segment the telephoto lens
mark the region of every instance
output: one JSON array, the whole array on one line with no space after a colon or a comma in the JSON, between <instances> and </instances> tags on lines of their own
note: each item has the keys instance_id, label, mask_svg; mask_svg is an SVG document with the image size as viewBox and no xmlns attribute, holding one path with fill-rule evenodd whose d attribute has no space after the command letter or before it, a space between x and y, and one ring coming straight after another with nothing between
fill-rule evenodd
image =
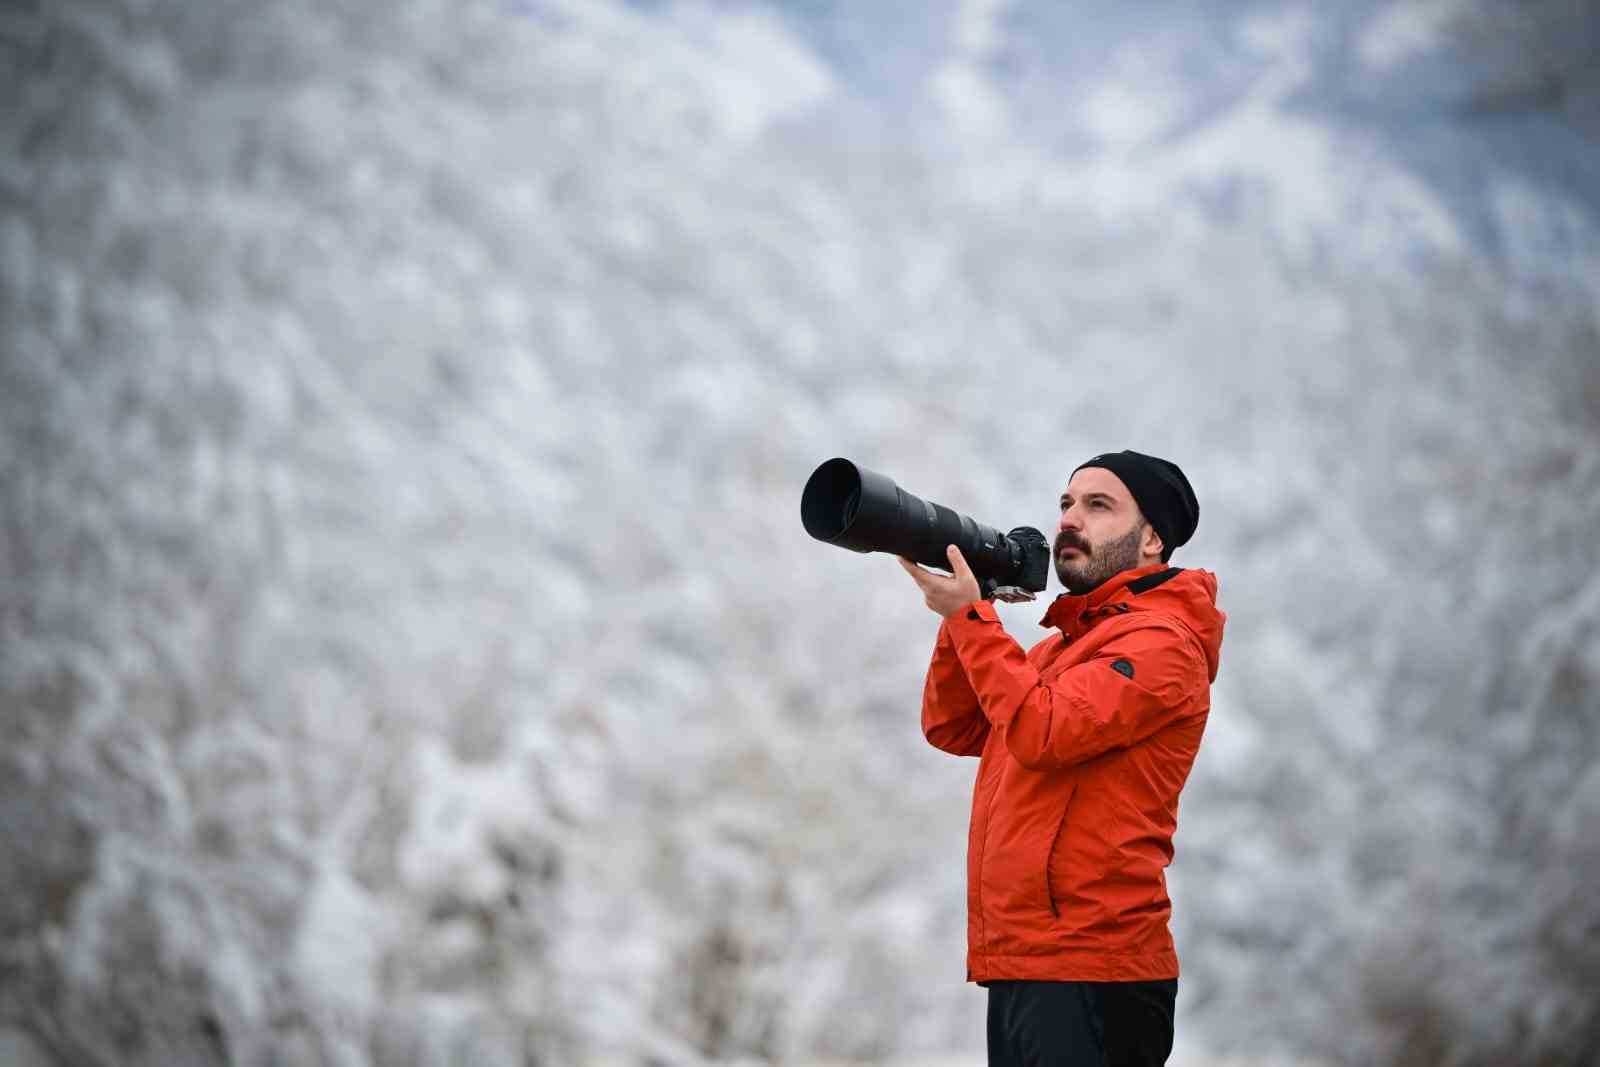
<instances>
[{"instance_id":1,"label":"telephoto lens","mask_svg":"<svg viewBox=\"0 0 1600 1067\"><path fill-rule=\"evenodd\" d=\"M927 566L949 570L946 546L956 545L989 597L1001 588L1037 593L1046 588L1051 548L1043 533L1032 527L1018 527L1005 534L939 504L922 499L900 488L890 477L859 466L845 458L833 458L820 465L809 478L802 495L802 520L807 533L820 541L862 553L880 551L902 556Z\"/></svg>"}]
</instances>

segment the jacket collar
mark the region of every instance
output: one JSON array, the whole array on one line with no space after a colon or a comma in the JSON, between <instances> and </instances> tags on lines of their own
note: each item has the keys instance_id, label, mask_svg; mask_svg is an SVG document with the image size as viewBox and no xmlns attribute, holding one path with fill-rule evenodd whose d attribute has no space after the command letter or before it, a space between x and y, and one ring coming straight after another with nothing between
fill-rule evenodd
<instances>
[{"instance_id":1,"label":"jacket collar","mask_svg":"<svg viewBox=\"0 0 1600 1067\"><path fill-rule=\"evenodd\" d=\"M1127 611L1126 601L1182 572L1161 562L1119 573L1085 595L1063 593L1054 600L1041 620L1039 625L1057 628L1070 638L1075 637L1087 630L1102 617Z\"/></svg>"}]
</instances>

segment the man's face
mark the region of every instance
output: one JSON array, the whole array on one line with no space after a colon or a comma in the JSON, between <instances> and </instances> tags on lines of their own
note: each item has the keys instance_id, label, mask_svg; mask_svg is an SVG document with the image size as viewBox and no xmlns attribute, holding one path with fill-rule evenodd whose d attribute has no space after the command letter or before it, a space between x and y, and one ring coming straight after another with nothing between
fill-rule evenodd
<instances>
[{"instance_id":1,"label":"man's face","mask_svg":"<svg viewBox=\"0 0 1600 1067\"><path fill-rule=\"evenodd\" d=\"M1147 562L1141 553L1148 527L1129 490L1117 476L1105 468L1090 467L1076 471L1060 501L1061 510L1054 550L1056 574L1067 592L1078 595L1089 592L1114 575Z\"/></svg>"}]
</instances>

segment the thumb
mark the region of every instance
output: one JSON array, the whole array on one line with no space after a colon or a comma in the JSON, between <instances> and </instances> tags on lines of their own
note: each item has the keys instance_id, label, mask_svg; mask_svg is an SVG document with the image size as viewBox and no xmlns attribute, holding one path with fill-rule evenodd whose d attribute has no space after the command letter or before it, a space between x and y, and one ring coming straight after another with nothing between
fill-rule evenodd
<instances>
[{"instance_id":1,"label":"thumb","mask_svg":"<svg viewBox=\"0 0 1600 1067\"><path fill-rule=\"evenodd\" d=\"M952 573L958 577L970 577L972 573L961 552L956 545L952 544L947 547L947 555L952 565Z\"/></svg>"}]
</instances>

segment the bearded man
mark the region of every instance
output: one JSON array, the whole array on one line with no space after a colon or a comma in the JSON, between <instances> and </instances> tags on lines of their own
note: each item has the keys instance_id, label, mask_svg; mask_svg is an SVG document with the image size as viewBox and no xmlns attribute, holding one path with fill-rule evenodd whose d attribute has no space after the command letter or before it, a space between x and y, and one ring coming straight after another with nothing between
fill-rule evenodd
<instances>
[{"instance_id":1,"label":"bearded man","mask_svg":"<svg viewBox=\"0 0 1600 1067\"><path fill-rule=\"evenodd\" d=\"M1098 455L1074 470L1062 495L1053 562L1064 589L1040 622L1055 631L1025 652L1007 633L957 548L948 547L952 576L942 576L900 558L930 608L943 617L924 691L921 726L929 743L954 755L979 757L968 846L968 979L988 989L988 1050L990 1067L1161 1065L1171 1052L1178 972L1164 872L1172 857L1179 793L1192 768L1209 711L1209 688L1216 675L1225 617L1216 607L1214 574L1167 565L1174 550L1191 539L1200 509L1187 477L1170 461L1130 451Z\"/></svg>"}]
</instances>

